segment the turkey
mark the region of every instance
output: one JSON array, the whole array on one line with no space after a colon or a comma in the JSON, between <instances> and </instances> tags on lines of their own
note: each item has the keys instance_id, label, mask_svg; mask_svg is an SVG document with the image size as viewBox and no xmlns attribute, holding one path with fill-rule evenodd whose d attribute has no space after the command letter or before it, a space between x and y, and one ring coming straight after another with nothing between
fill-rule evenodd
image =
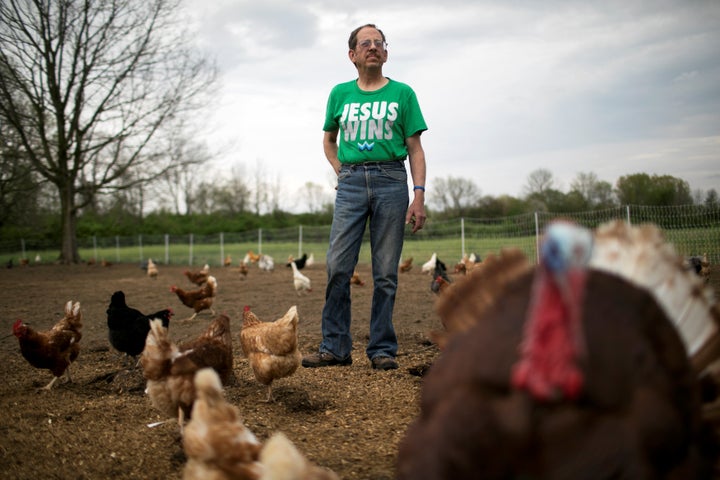
<instances>
[{"instance_id":1,"label":"turkey","mask_svg":"<svg viewBox=\"0 0 720 480\"><path fill-rule=\"evenodd\" d=\"M439 335L443 351L424 379L419 416L408 428L398 450L398 478L569 479L652 478L676 479L711 478L718 451L714 430L702 417L698 372L717 355L714 333L719 316L710 294L701 288L679 286L672 292L664 284L673 268L660 266L668 261L682 270L682 263L652 227L633 228L615 223L599 228L596 235L569 222L559 221L549 225L542 244L539 265L533 269L518 251L506 250L454 284L439 296L436 308L447 331ZM631 247L610 237L621 234L645 243ZM678 274L672 282L698 284ZM632 280L635 271L644 279L644 286ZM684 319L673 317L681 302Z\"/></svg>"}]
</instances>

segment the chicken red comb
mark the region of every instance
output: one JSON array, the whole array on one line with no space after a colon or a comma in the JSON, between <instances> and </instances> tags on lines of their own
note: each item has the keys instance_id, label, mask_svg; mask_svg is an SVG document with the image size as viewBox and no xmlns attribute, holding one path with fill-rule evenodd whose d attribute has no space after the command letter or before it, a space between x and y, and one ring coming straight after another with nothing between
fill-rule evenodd
<instances>
[{"instance_id":1,"label":"chicken red comb","mask_svg":"<svg viewBox=\"0 0 720 480\"><path fill-rule=\"evenodd\" d=\"M15 334L23 324L23 323L21 319L17 319L12 326L13 333Z\"/></svg>"},{"instance_id":2,"label":"chicken red comb","mask_svg":"<svg viewBox=\"0 0 720 480\"><path fill-rule=\"evenodd\" d=\"M249 305L245 305L243 311L248 312L246 311L250 311L251 307Z\"/></svg>"}]
</instances>

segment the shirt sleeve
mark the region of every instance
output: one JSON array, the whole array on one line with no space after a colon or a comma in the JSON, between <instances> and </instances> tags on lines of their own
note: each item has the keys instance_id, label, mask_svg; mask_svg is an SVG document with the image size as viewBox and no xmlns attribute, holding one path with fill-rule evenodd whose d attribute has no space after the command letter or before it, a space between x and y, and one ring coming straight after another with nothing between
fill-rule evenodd
<instances>
[{"instance_id":1,"label":"shirt sleeve","mask_svg":"<svg viewBox=\"0 0 720 480\"><path fill-rule=\"evenodd\" d=\"M404 135L406 139L418 133L422 133L428 129L426 124L415 93L410 87L407 100L407 109L406 113Z\"/></svg>"},{"instance_id":2,"label":"shirt sleeve","mask_svg":"<svg viewBox=\"0 0 720 480\"><path fill-rule=\"evenodd\" d=\"M327 101L325 119L323 130L326 132L335 131L339 129L338 117L336 113L336 104L338 96L336 95L337 87L334 87L331 91Z\"/></svg>"}]
</instances>

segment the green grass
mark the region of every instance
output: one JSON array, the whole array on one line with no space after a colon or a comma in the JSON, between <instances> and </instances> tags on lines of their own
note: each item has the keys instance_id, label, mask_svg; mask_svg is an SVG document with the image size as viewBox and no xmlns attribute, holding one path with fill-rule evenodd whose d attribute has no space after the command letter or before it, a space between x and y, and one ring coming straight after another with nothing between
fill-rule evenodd
<instances>
[{"instance_id":1,"label":"green grass","mask_svg":"<svg viewBox=\"0 0 720 480\"><path fill-rule=\"evenodd\" d=\"M263 243L261 251L256 240L225 243L221 249L220 242L214 243L197 243L190 247L189 241L176 239L166 247L160 236L155 243L136 244L117 247L107 244L96 248L84 245L78 250L83 261L95 258L98 262L102 259L115 263L141 263L149 257L160 264L199 266L207 263L213 266L220 266L225 255L232 255L232 265L238 265L248 251L267 254L273 257L276 266L285 264L289 255L298 256L298 244L296 240L268 241ZM414 257L414 265L421 265L434 253L450 267L460 260L463 253L477 253L482 259L492 252L497 253L503 248L512 247L520 248L534 262L536 258L535 236L502 236L492 231L466 233L464 246L459 235L444 235L432 238L425 235L406 235L402 258ZM665 230L666 239L674 243L680 255L695 255L707 253L712 264L720 262L720 230L710 228ZM302 242L302 252L314 254L315 262L325 263L327 242ZM43 263L51 263L57 259L59 250L27 250L25 254L32 264L36 255L40 255ZM370 264L370 242L364 241L359 256L359 264ZM4 265L11 259L16 266L23 253L17 251L0 254L0 260ZM128 243L133 240L125 238Z\"/></svg>"},{"instance_id":2,"label":"green grass","mask_svg":"<svg viewBox=\"0 0 720 480\"><path fill-rule=\"evenodd\" d=\"M94 258L99 262L102 258L113 263L141 263L149 257L159 264L201 266L206 263L212 266L220 266L225 255L231 255L233 265L238 265L249 250L260 254L257 242L224 244L222 251L219 244L195 244L191 249L189 244L154 245L87 248L80 248L79 253L83 262ZM406 238L402 255L403 259L413 256L415 266L424 263L434 253L449 266L453 265L462 258L462 241L456 238L434 239L422 239ZM490 252L498 252L501 248L509 246L521 247L530 257L534 258L534 238L498 238L466 240L465 250L468 254L474 252L484 257ZM289 255L298 256L298 244L294 242L275 242L262 244L262 253L269 255L274 259L276 266L285 264ZM316 262L324 264L327 248L327 241L314 243L303 243L302 253L313 254ZM58 250L27 250L26 255L32 264L36 255L40 255L43 263L51 263L58 258ZM370 242L363 242L359 256L359 264L370 264ZM11 259L17 266L22 255L20 251L0 256L0 261L5 263Z\"/></svg>"}]
</instances>

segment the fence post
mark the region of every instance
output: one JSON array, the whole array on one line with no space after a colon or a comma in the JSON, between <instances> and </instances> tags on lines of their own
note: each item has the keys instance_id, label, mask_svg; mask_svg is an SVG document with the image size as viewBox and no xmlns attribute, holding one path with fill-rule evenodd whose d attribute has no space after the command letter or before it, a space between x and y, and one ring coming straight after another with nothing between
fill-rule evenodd
<instances>
[{"instance_id":1,"label":"fence post","mask_svg":"<svg viewBox=\"0 0 720 480\"><path fill-rule=\"evenodd\" d=\"M192 232L189 236L189 266L193 266L193 235Z\"/></svg>"},{"instance_id":2,"label":"fence post","mask_svg":"<svg viewBox=\"0 0 720 480\"><path fill-rule=\"evenodd\" d=\"M93 257L96 262L98 261L97 254L97 240L96 235L93 235Z\"/></svg>"},{"instance_id":3,"label":"fence post","mask_svg":"<svg viewBox=\"0 0 720 480\"><path fill-rule=\"evenodd\" d=\"M119 263L120 261L120 245L119 236L117 235L115 236L116 252L116 262ZM97 254L95 250L94 255L94 257L97 262Z\"/></svg>"},{"instance_id":4,"label":"fence post","mask_svg":"<svg viewBox=\"0 0 720 480\"><path fill-rule=\"evenodd\" d=\"M258 231L258 254L262 254L262 228L259 228Z\"/></svg>"},{"instance_id":5,"label":"fence post","mask_svg":"<svg viewBox=\"0 0 720 480\"><path fill-rule=\"evenodd\" d=\"M536 263L539 264L540 262L539 254L540 250L539 241L540 243L540 237L539 222L538 211L534 212L535 226L535 232L536 254Z\"/></svg>"},{"instance_id":6,"label":"fence post","mask_svg":"<svg viewBox=\"0 0 720 480\"><path fill-rule=\"evenodd\" d=\"M224 252L224 232L220 232L220 265L224 267L224 261L225 257Z\"/></svg>"},{"instance_id":7,"label":"fence post","mask_svg":"<svg viewBox=\"0 0 720 480\"><path fill-rule=\"evenodd\" d=\"M303 232L303 228L301 224L299 227L299 233L298 252L298 257L300 257L302 256L302 252Z\"/></svg>"},{"instance_id":8,"label":"fence post","mask_svg":"<svg viewBox=\"0 0 720 480\"><path fill-rule=\"evenodd\" d=\"M465 226L464 217L461 217L460 222L461 220L461 259L464 259L466 250L465 249Z\"/></svg>"},{"instance_id":9,"label":"fence post","mask_svg":"<svg viewBox=\"0 0 720 480\"><path fill-rule=\"evenodd\" d=\"M165 264L169 266L169 235L165 233L164 237L165 249Z\"/></svg>"},{"instance_id":10,"label":"fence post","mask_svg":"<svg viewBox=\"0 0 720 480\"><path fill-rule=\"evenodd\" d=\"M138 235L139 246L139 250L140 262L142 265L143 261L143 249L142 238L142 234Z\"/></svg>"},{"instance_id":11,"label":"fence post","mask_svg":"<svg viewBox=\"0 0 720 480\"><path fill-rule=\"evenodd\" d=\"M631 224L630 209L630 205L626 205L626 216L628 225L633 225Z\"/></svg>"},{"instance_id":12,"label":"fence post","mask_svg":"<svg viewBox=\"0 0 720 480\"><path fill-rule=\"evenodd\" d=\"M25 259L26 258L25 243L24 238L22 238L21 241L21 258Z\"/></svg>"}]
</instances>

